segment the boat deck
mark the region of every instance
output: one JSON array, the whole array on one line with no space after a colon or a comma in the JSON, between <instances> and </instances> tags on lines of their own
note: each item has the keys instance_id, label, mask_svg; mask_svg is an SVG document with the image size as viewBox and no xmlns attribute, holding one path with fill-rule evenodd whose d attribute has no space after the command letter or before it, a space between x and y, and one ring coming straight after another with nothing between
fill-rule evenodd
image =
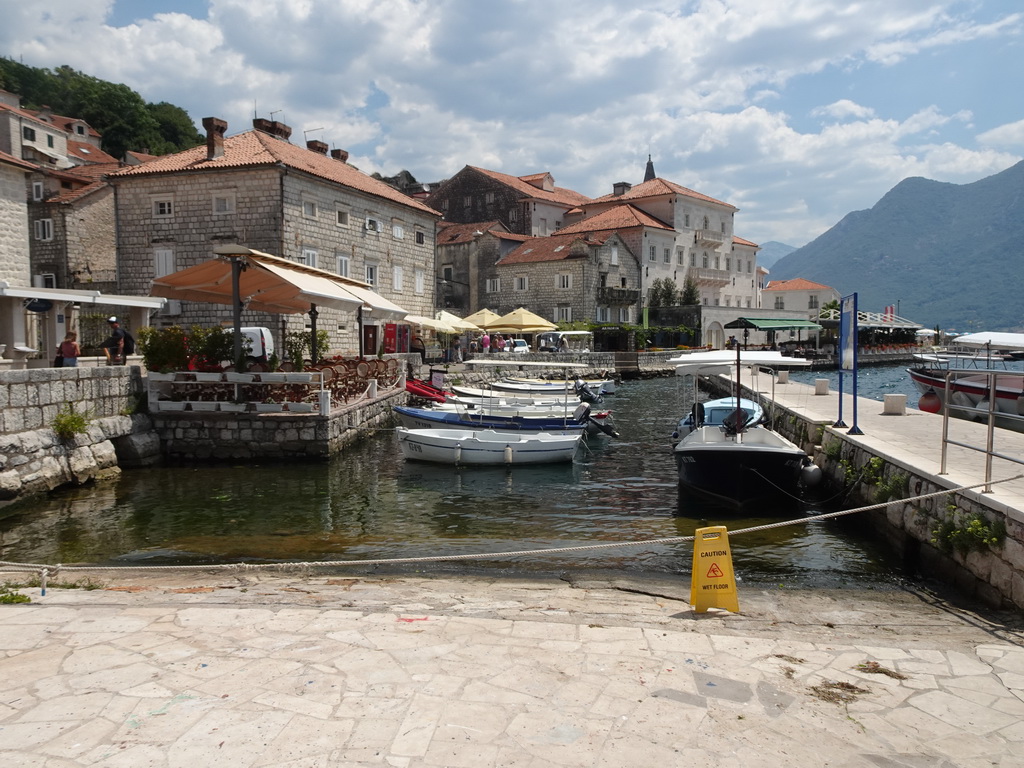
<instances>
[{"instance_id":1,"label":"boat deck","mask_svg":"<svg viewBox=\"0 0 1024 768\"><path fill-rule=\"evenodd\" d=\"M850 435L847 428L832 428L839 415L839 394L832 388L827 395L816 395L814 386L795 382L779 383L770 375L763 372L753 376L749 369L743 368L741 384L809 421L824 425L849 441L931 480L939 485L966 486L984 482L986 457L984 453L950 445L947 456L947 474L939 475L942 444L942 416L907 407L905 415L885 414L881 401L858 398L857 425L864 435ZM1017 479L993 485L991 494L982 494L982 488L967 492L994 510L1005 512L1010 519L1024 523L1024 476ZM985 448L987 425L950 417L949 439ZM994 451L1024 462L1024 433L1003 429L995 429ZM992 481L1024 474L1024 465L998 458L992 458ZM853 427L853 396L843 392L843 420L848 427ZM729 377L720 377L723 387L729 387ZM847 377L843 387L852 387L852 381Z\"/></svg>"}]
</instances>

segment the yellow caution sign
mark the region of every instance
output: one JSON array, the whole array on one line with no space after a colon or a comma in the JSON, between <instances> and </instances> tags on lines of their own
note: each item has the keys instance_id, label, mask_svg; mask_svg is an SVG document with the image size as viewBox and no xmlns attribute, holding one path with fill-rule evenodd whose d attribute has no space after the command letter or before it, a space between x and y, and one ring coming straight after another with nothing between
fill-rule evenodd
<instances>
[{"instance_id":1,"label":"yellow caution sign","mask_svg":"<svg viewBox=\"0 0 1024 768\"><path fill-rule=\"evenodd\" d=\"M695 534L691 582L691 599L695 612L705 612L710 608L719 608L735 613L739 613L737 592L726 526L714 526L698 529Z\"/></svg>"}]
</instances>

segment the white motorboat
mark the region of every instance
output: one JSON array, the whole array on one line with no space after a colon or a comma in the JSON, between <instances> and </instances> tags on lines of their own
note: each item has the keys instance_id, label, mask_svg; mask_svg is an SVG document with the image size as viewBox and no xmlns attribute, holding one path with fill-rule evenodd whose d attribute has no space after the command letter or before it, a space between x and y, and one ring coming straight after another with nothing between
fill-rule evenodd
<instances>
[{"instance_id":1,"label":"white motorboat","mask_svg":"<svg viewBox=\"0 0 1024 768\"><path fill-rule=\"evenodd\" d=\"M405 459L457 465L493 465L538 464L572 461L582 438L582 432L570 435L543 433L517 433L488 430L412 429L400 427L395 430Z\"/></svg>"},{"instance_id":2,"label":"white motorboat","mask_svg":"<svg viewBox=\"0 0 1024 768\"><path fill-rule=\"evenodd\" d=\"M579 381L597 394L608 391L605 387L610 386L614 387L614 382L609 379L595 379L587 380L579 379L552 381L548 380L504 378L490 383L491 388L498 391L528 394L534 395L552 393L559 395L577 391L580 387Z\"/></svg>"},{"instance_id":3,"label":"white motorboat","mask_svg":"<svg viewBox=\"0 0 1024 768\"><path fill-rule=\"evenodd\" d=\"M798 498L802 487L813 484L820 479L820 471L801 448L763 424L766 416L759 405L740 396L739 372L742 365L763 367L769 364L791 366L809 365L809 361L798 358L773 357L778 353L762 352L750 353L749 359L742 359L738 348L734 356L736 375L736 393L733 397L694 406L690 415L691 423L681 420L680 425L689 430L675 445L674 450L680 487L737 509L779 497ZM676 360L681 375L693 375L697 375L724 372L733 366L726 366L724 355L712 352L689 355ZM706 420L709 410L713 415L712 424Z\"/></svg>"}]
</instances>

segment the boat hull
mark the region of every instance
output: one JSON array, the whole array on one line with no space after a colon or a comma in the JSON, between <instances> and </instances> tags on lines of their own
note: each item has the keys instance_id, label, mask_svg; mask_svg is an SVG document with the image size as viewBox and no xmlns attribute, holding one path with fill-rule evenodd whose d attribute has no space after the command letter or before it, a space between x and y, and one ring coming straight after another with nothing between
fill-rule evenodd
<instances>
[{"instance_id":1,"label":"boat hull","mask_svg":"<svg viewBox=\"0 0 1024 768\"><path fill-rule=\"evenodd\" d=\"M406 429L399 427L396 431L403 456L408 460L457 465L502 465L543 464L572 461L583 435L560 435L547 433L519 434L489 430Z\"/></svg>"},{"instance_id":2,"label":"boat hull","mask_svg":"<svg viewBox=\"0 0 1024 768\"><path fill-rule=\"evenodd\" d=\"M509 417L480 414L473 415L398 406L393 406L394 412L398 415L403 427L411 429L494 430L512 432L545 432L563 434L583 434L587 426L586 421L579 421L572 417L562 419Z\"/></svg>"},{"instance_id":3,"label":"boat hull","mask_svg":"<svg viewBox=\"0 0 1024 768\"><path fill-rule=\"evenodd\" d=\"M745 509L757 504L789 499L797 500L815 468L804 451L776 433L757 427L746 430L739 441L715 426L696 429L676 445L675 452L680 489L711 499L723 506L739 509Z\"/></svg>"},{"instance_id":4,"label":"boat hull","mask_svg":"<svg viewBox=\"0 0 1024 768\"><path fill-rule=\"evenodd\" d=\"M950 415L958 418L987 422L990 391L987 375L975 371L965 370L953 370L947 393L946 369L917 367L908 369L912 382L922 395L935 393L944 407L948 397L950 404L958 407L950 410ZM996 377L996 426L1024 433L1024 419L1006 418L1006 416L1024 416L1024 376L999 373Z\"/></svg>"}]
</instances>

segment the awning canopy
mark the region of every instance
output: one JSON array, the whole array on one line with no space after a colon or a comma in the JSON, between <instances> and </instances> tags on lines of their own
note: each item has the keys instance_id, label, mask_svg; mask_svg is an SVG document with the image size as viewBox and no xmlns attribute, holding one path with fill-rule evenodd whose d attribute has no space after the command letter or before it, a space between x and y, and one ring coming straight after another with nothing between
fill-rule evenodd
<instances>
[{"instance_id":1,"label":"awning canopy","mask_svg":"<svg viewBox=\"0 0 1024 768\"><path fill-rule=\"evenodd\" d=\"M439 332L448 333L456 333L456 329L450 325L440 320L430 317L415 315L406 315L402 322L410 324L432 329Z\"/></svg>"},{"instance_id":2,"label":"awning canopy","mask_svg":"<svg viewBox=\"0 0 1024 768\"><path fill-rule=\"evenodd\" d=\"M354 311L362 307L377 317L400 319L407 314L405 310L364 287L334 274L240 246L227 246L216 250L220 257L153 280L150 293L164 298L232 305L234 301L232 285L232 262L237 259L245 267L240 271L238 300L248 309L283 314L307 313L313 305L347 311Z\"/></svg>"},{"instance_id":3,"label":"awning canopy","mask_svg":"<svg viewBox=\"0 0 1024 768\"><path fill-rule=\"evenodd\" d=\"M9 286L5 281L0 281L0 296L25 299L44 299L56 303L65 302L81 304L110 305L129 307L137 307L155 310L163 306L166 301L161 298L104 294L97 291L68 289L53 289L22 286Z\"/></svg>"},{"instance_id":4,"label":"awning canopy","mask_svg":"<svg viewBox=\"0 0 1024 768\"><path fill-rule=\"evenodd\" d=\"M457 316L444 310L440 310L435 314L438 320L446 323L458 331L479 331L482 329L472 322Z\"/></svg>"},{"instance_id":5,"label":"awning canopy","mask_svg":"<svg viewBox=\"0 0 1024 768\"><path fill-rule=\"evenodd\" d=\"M822 326L809 320L797 319L762 318L750 318L742 317L723 325L727 329L744 329L764 331L801 330L821 330Z\"/></svg>"}]
</instances>

